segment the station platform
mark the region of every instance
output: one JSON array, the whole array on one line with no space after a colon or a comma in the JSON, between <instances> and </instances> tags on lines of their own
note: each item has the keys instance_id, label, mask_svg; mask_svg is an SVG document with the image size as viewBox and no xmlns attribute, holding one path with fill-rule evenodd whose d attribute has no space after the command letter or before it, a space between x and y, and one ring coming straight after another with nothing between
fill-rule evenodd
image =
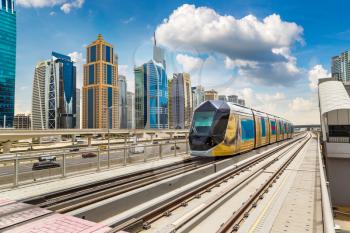
<instances>
[{"instance_id":1,"label":"station platform","mask_svg":"<svg viewBox=\"0 0 350 233\"><path fill-rule=\"evenodd\" d=\"M48 180L29 184L11 188L3 189L0 192L0 198L5 199L9 199L15 201L20 201L29 198L39 196L45 194L51 193L57 191L71 188L79 186L108 179L113 178L124 175L138 172L149 169L156 169L165 165L183 161L191 157L188 155L179 155L175 157L167 157L160 160L150 160L144 163L131 164L126 166L122 167L111 168L110 170L105 170L98 172L86 173L82 175L74 175L67 177L54 180Z\"/></svg>"},{"instance_id":2,"label":"station platform","mask_svg":"<svg viewBox=\"0 0 350 233\"><path fill-rule=\"evenodd\" d=\"M251 218L247 222L246 227L242 228L239 232L269 232L273 233L288 232L292 233L297 232L323 232L322 199L321 192L319 159L317 138L313 137L296 158L291 163L282 175L279 180L266 195L261 204L252 214ZM269 173L269 170L264 171Z\"/></svg>"}]
</instances>

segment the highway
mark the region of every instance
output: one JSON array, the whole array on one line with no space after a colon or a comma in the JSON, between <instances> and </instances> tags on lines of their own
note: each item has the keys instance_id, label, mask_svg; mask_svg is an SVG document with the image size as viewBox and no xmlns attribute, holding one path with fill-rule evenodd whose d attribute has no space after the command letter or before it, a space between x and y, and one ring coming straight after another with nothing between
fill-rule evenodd
<instances>
[{"instance_id":1,"label":"highway","mask_svg":"<svg viewBox=\"0 0 350 233\"><path fill-rule=\"evenodd\" d=\"M41 178L48 178L46 177L61 175L63 171L63 167L62 150L54 150L49 153L32 153L27 157L28 159L21 160L19 164L19 181L37 180ZM96 146L91 148L84 148L77 152L72 152L66 153L66 174L84 171L86 170L97 169L98 165L98 157L88 158L82 158L82 153L88 151L98 154ZM133 153L126 149L126 162L130 163L134 162L154 159L159 157L159 144L141 144L145 145L144 153ZM37 155L48 154L56 156L57 161L62 167L33 171L32 168L34 163L38 162ZM0 168L0 185L9 184L13 183L15 170L13 161L4 162ZM124 162L124 146L111 146L110 159L110 166L122 165ZM164 158L175 154L173 143L162 143L161 148L161 153ZM108 152L105 150L100 153L100 163L101 169L108 167ZM186 144L183 142L178 142L176 153L184 153L186 150Z\"/></svg>"}]
</instances>

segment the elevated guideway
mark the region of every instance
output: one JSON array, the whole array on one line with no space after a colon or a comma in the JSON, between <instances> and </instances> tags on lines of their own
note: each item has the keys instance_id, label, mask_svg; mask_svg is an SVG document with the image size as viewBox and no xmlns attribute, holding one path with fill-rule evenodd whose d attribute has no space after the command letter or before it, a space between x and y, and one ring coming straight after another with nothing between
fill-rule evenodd
<instances>
[{"instance_id":1,"label":"elevated guideway","mask_svg":"<svg viewBox=\"0 0 350 233\"><path fill-rule=\"evenodd\" d=\"M255 232L334 232L334 224L317 137L311 133L300 135L293 139L243 154L221 160L197 160L203 162L188 161L187 153L159 160L151 160L145 163L88 174L84 176L72 176L51 182L23 185L16 188L9 188L0 193L0 198L5 199L11 197L15 200L42 207L49 212L56 211L66 216L82 218L86 221L100 223L99 227L109 232ZM20 223L18 229L30 229L24 227L43 224L44 219ZM153 169L152 173L141 173L148 169ZM118 181L111 181L117 177L123 178ZM110 178L110 182L99 183ZM100 188L92 186L95 182Z\"/></svg>"}]
</instances>

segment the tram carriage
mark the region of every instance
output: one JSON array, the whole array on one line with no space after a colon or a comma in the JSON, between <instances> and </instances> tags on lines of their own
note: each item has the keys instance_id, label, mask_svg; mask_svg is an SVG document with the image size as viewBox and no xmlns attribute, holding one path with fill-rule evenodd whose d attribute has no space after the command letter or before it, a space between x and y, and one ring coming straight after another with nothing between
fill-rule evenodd
<instances>
[{"instance_id":1,"label":"tram carriage","mask_svg":"<svg viewBox=\"0 0 350 233\"><path fill-rule=\"evenodd\" d=\"M194 112L189 137L189 142L192 156L228 156L252 150L256 148L291 138L293 135L293 127L291 123L283 119L276 116L242 106L227 102L218 100L219 101L207 101L201 104Z\"/></svg>"}]
</instances>

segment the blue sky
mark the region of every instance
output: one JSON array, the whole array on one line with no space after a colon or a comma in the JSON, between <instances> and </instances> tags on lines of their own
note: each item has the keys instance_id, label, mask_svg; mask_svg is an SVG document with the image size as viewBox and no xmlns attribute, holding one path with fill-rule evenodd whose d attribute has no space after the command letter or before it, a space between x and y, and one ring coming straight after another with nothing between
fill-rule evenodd
<instances>
[{"instance_id":1,"label":"blue sky","mask_svg":"<svg viewBox=\"0 0 350 233\"><path fill-rule=\"evenodd\" d=\"M78 84L82 83L82 72L81 67L84 62L85 52L84 46L96 39L98 33L102 33L105 39L114 45L119 57L120 73L126 74L129 84L128 90L133 91L133 78L132 67L150 59L153 34L156 30L157 42L167 50L168 77L174 72L188 71L191 75L193 85L202 84L208 89L213 87L223 94L237 94L246 99L248 106L281 115L297 123L309 123L318 122L316 90L314 84L318 79L328 75L330 68L330 57L350 48L350 33L348 8L350 3L343 1L305 1L291 0L279 1L257 0L219 1L169 1L63 0L17 0L17 68L16 91L16 113L31 111L31 93L34 69L37 62L49 58L52 50L65 54L72 54L77 61L78 71Z\"/></svg>"}]
</instances>

